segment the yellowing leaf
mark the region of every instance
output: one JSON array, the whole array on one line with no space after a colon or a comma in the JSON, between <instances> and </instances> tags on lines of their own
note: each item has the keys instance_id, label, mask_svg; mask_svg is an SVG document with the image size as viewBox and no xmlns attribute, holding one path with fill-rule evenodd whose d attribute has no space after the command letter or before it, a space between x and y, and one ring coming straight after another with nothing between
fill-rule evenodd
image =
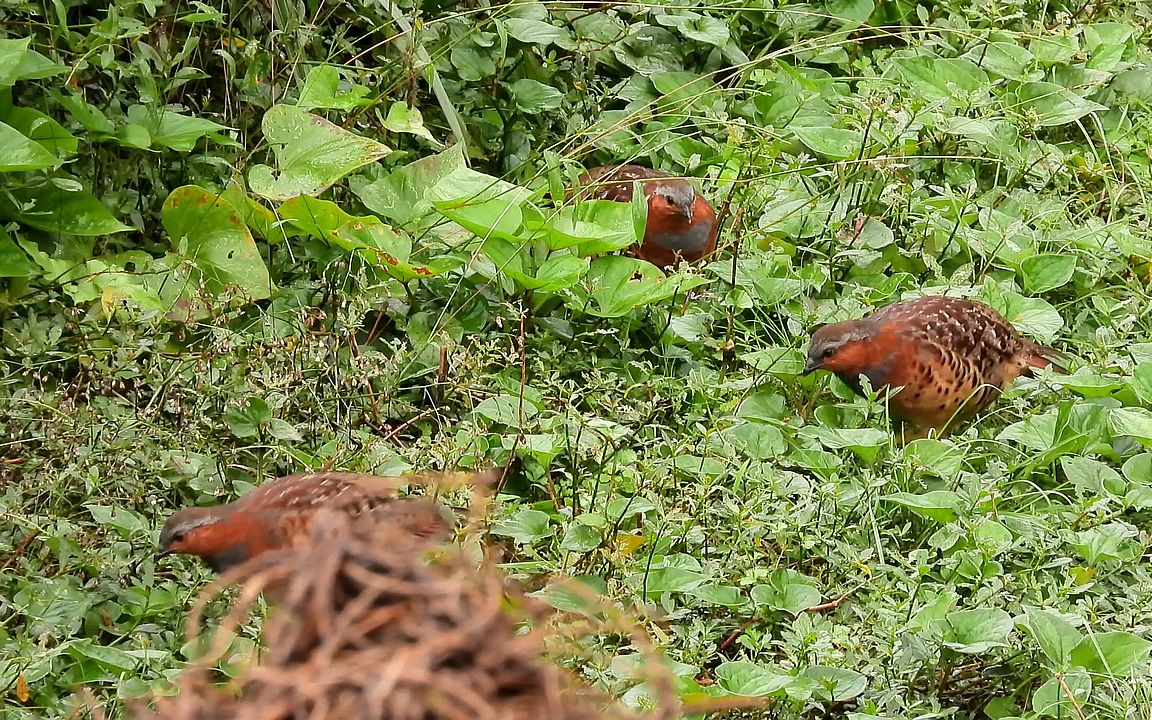
<instances>
[{"instance_id":1,"label":"yellowing leaf","mask_svg":"<svg viewBox=\"0 0 1152 720\"><path fill-rule=\"evenodd\" d=\"M646 543L646 538L642 535L635 535L623 533L616 534L616 542L617 550L621 555L628 556L632 554Z\"/></svg>"}]
</instances>

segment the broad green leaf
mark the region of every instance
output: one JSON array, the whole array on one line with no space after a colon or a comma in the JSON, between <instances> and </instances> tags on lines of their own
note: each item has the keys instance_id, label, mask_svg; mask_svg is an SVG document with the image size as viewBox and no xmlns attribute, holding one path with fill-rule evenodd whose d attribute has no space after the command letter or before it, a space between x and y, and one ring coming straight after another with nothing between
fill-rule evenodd
<instances>
[{"instance_id":1,"label":"broad green leaf","mask_svg":"<svg viewBox=\"0 0 1152 720\"><path fill-rule=\"evenodd\" d=\"M854 670L820 665L806 667L802 672L802 676L812 680L814 684L813 697L824 702L844 702L855 698L864 693L868 686L868 680L866 676Z\"/></svg>"},{"instance_id":2,"label":"broad green leaf","mask_svg":"<svg viewBox=\"0 0 1152 720\"><path fill-rule=\"evenodd\" d=\"M139 661L129 653L118 648L98 643L86 638L81 638L67 644L67 653L77 658L92 660L107 669L117 672L131 672L138 667Z\"/></svg>"},{"instance_id":3,"label":"broad green leaf","mask_svg":"<svg viewBox=\"0 0 1152 720\"><path fill-rule=\"evenodd\" d=\"M563 40L569 39L569 32L565 29L540 20L516 17L504 19L500 21L510 36L521 42L532 44L547 45Z\"/></svg>"},{"instance_id":4,"label":"broad green leaf","mask_svg":"<svg viewBox=\"0 0 1152 720\"><path fill-rule=\"evenodd\" d=\"M0 122L0 147L4 147L4 152L0 156L0 172L25 171L44 169L54 167L60 164L60 160L39 143L27 137L17 129L5 123Z\"/></svg>"},{"instance_id":5,"label":"broad green leaf","mask_svg":"<svg viewBox=\"0 0 1152 720\"><path fill-rule=\"evenodd\" d=\"M728 661L720 664L715 671L717 681L721 688L731 694L752 697L765 697L778 695L794 682L794 677L784 673L777 673L749 661Z\"/></svg>"},{"instance_id":6,"label":"broad green leaf","mask_svg":"<svg viewBox=\"0 0 1152 720\"><path fill-rule=\"evenodd\" d=\"M966 451L961 447L945 441L925 438L911 441L903 449L901 454L903 458L918 467L944 478L952 478L963 469Z\"/></svg>"},{"instance_id":7,"label":"broad green leaf","mask_svg":"<svg viewBox=\"0 0 1152 720\"><path fill-rule=\"evenodd\" d=\"M1066 669L1073 649L1082 641L1082 635L1074 626L1055 613L1030 607L1022 617L1016 621L1037 643L1048 660L1050 667L1057 670Z\"/></svg>"},{"instance_id":8,"label":"broad green leaf","mask_svg":"<svg viewBox=\"0 0 1152 720\"><path fill-rule=\"evenodd\" d=\"M805 364L805 358L799 349L787 347L778 347L742 354L739 359L758 371L786 375L801 375Z\"/></svg>"},{"instance_id":9,"label":"broad green leaf","mask_svg":"<svg viewBox=\"0 0 1152 720\"><path fill-rule=\"evenodd\" d=\"M918 514L941 523L947 523L955 520L960 512L967 510L968 503L958 493L942 490L935 490L920 494L913 494L905 492L900 492L882 496L880 499L906 507Z\"/></svg>"},{"instance_id":10,"label":"broad green leaf","mask_svg":"<svg viewBox=\"0 0 1152 720\"><path fill-rule=\"evenodd\" d=\"M1003 290L991 283L986 283L981 292L981 298L997 310L1022 333L1039 338L1042 342L1051 342L1065 323L1063 318L1055 308L1042 298L1027 297L1011 291Z\"/></svg>"},{"instance_id":11,"label":"broad green leaf","mask_svg":"<svg viewBox=\"0 0 1152 720\"><path fill-rule=\"evenodd\" d=\"M0 211L22 223L47 232L92 237L107 235L135 229L119 222L99 199L84 189L74 189L73 184L49 181L33 187L15 187L0 195ZM9 200L13 200L18 204L13 206Z\"/></svg>"},{"instance_id":12,"label":"broad green leaf","mask_svg":"<svg viewBox=\"0 0 1152 720\"><path fill-rule=\"evenodd\" d=\"M264 115L262 125L266 141L271 145L277 160L276 171L264 165L254 165L249 173L249 185L256 194L272 200L282 201L300 195L317 195L351 172L390 154L391 150L378 142L353 134L319 117L293 106L280 104L273 106Z\"/></svg>"},{"instance_id":13,"label":"broad green leaf","mask_svg":"<svg viewBox=\"0 0 1152 720\"><path fill-rule=\"evenodd\" d=\"M1031 293L1040 294L1061 287L1071 281L1077 267L1077 258L1072 255L1063 255L1048 254L1032 256L1024 260L1020 268L1026 290Z\"/></svg>"},{"instance_id":14,"label":"broad green leaf","mask_svg":"<svg viewBox=\"0 0 1152 720\"><path fill-rule=\"evenodd\" d=\"M1152 642L1138 635L1125 631L1088 633L1070 653L1071 665L1081 667L1095 675L1114 678L1125 678L1134 670L1139 671L1145 666L1152 648Z\"/></svg>"},{"instance_id":15,"label":"broad green leaf","mask_svg":"<svg viewBox=\"0 0 1152 720\"><path fill-rule=\"evenodd\" d=\"M939 621L943 641L945 646L964 654L980 654L999 647L1008 647L1013 628L1012 616L997 608L980 608L951 613Z\"/></svg>"},{"instance_id":16,"label":"broad green leaf","mask_svg":"<svg viewBox=\"0 0 1152 720\"><path fill-rule=\"evenodd\" d=\"M789 569L777 569L770 574L767 583L754 586L751 591L751 597L754 603L775 610L780 610L796 615L821 602L822 596L818 588L814 586L815 579Z\"/></svg>"},{"instance_id":17,"label":"broad green leaf","mask_svg":"<svg viewBox=\"0 0 1152 720\"><path fill-rule=\"evenodd\" d=\"M863 151L864 136L861 131L830 127L792 127L791 130L802 143L815 153L836 160L844 160L857 158Z\"/></svg>"},{"instance_id":18,"label":"broad green leaf","mask_svg":"<svg viewBox=\"0 0 1152 720\"><path fill-rule=\"evenodd\" d=\"M706 584L695 589L689 594L707 604L734 608L744 606L748 602L739 588L731 586L713 584Z\"/></svg>"},{"instance_id":19,"label":"broad green leaf","mask_svg":"<svg viewBox=\"0 0 1152 720\"><path fill-rule=\"evenodd\" d=\"M37 274L37 267L28 256L3 229L0 229L0 277L31 277Z\"/></svg>"},{"instance_id":20,"label":"broad green leaf","mask_svg":"<svg viewBox=\"0 0 1152 720\"><path fill-rule=\"evenodd\" d=\"M384 127L391 132L404 133L415 135L428 141L437 147L442 148L443 144L436 140L425 126L421 112L416 108L410 107L404 101L397 101L390 105L384 121Z\"/></svg>"},{"instance_id":21,"label":"broad green leaf","mask_svg":"<svg viewBox=\"0 0 1152 720\"><path fill-rule=\"evenodd\" d=\"M1098 103L1090 101L1055 83L1035 81L1023 83L1015 92L1015 103L1012 108L1017 112L1031 111L1037 115L1036 122L1042 126L1058 126L1072 122L1090 113L1106 111L1107 107Z\"/></svg>"},{"instance_id":22,"label":"broad green leaf","mask_svg":"<svg viewBox=\"0 0 1152 720\"><path fill-rule=\"evenodd\" d=\"M735 425L723 431L723 436L752 460L768 460L785 454L788 449L788 445L781 430L772 425L756 422L748 422Z\"/></svg>"},{"instance_id":23,"label":"broad green leaf","mask_svg":"<svg viewBox=\"0 0 1152 720\"><path fill-rule=\"evenodd\" d=\"M538 413L538 408L526 399L522 400L515 395L499 395L484 400L474 409L473 413L510 427L518 427L520 423L521 411L525 420Z\"/></svg>"},{"instance_id":24,"label":"broad green leaf","mask_svg":"<svg viewBox=\"0 0 1152 720\"><path fill-rule=\"evenodd\" d=\"M836 26L841 30L853 29L862 25L870 18L875 9L874 0L833 0L827 4L827 14L836 20Z\"/></svg>"},{"instance_id":25,"label":"broad green leaf","mask_svg":"<svg viewBox=\"0 0 1152 720\"><path fill-rule=\"evenodd\" d=\"M520 544L530 544L545 538L550 537L553 533L550 516L542 511L526 508L522 508L509 517L499 520L492 525L490 533L494 535L510 537Z\"/></svg>"},{"instance_id":26,"label":"broad green leaf","mask_svg":"<svg viewBox=\"0 0 1152 720\"><path fill-rule=\"evenodd\" d=\"M30 37L20 39L0 39L0 87L11 87L20 77L18 71L30 45ZM5 139L0 137L0 144Z\"/></svg>"},{"instance_id":27,"label":"broad green leaf","mask_svg":"<svg viewBox=\"0 0 1152 720\"><path fill-rule=\"evenodd\" d=\"M591 263L586 277L594 305L586 308L588 313L602 317L620 317L641 306L667 300L678 294L682 295L693 288L708 284L708 279L698 276L677 276L665 277L661 271L649 263L632 258L611 256L595 258Z\"/></svg>"},{"instance_id":28,"label":"broad green leaf","mask_svg":"<svg viewBox=\"0 0 1152 720\"><path fill-rule=\"evenodd\" d=\"M230 408L224 414L224 420L236 438L241 438L257 437L264 426L270 422L272 418L271 408L263 398L253 396L248 398L243 405Z\"/></svg>"},{"instance_id":29,"label":"broad green leaf","mask_svg":"<svg viewBox=\"0 0 1152 720\"><path fill-rule=\"evenodd\" d=\"M152 147L165 147L181 152L191 152L201 138L207 138L218 144L236 146L235 141L223 134L227 127L206 119L185 115L170 107L157 107L138 104L128 108L127 115L129 122L146 130Z\"/></svg>"},{"instance_id":30,"label":"broad green leaf","mask_svg":"<svg viewBox=\"0 0 1152 720\"><path fill-rule=\"evenodd\" d=\"M601 546L604 541L604 537L607 527L607 521L604 516L596 513L587 513L577 516L570 522L566 528L560 543L561 549L577 552L589 552Z\"/></svg>"},{"instance_id":31,"label":"broad green leaf","mask_svg":"<svg viewBox=\"0 0 1152 720\"><path fill-rule=\"evenodd\" d=\"M1082 672L1068 672L1060 674L1059 678L1052 678L1036 689L1032 697L1032 706L1039 717L1053 717L1063 720L1081 717L1091 695L1093 682L1090 674Z\"/></svg>"},{"instance_id":32,"label":"broad green leaf","mask_svg":"<svg viewBox=\"0 0 1152 720\"><path fill-rule=\"evenodd\" d=\"M1130 436L1148 447L1152 447L1152 411L1144 408L1114 408L1109 413L1109 426L1114 434Z\"/></svg>"},{"instance_id":33,"label":"broad green leaf","mask_svg":"<svg viewBox=\"0 0 1152 720\"><path fill-rule=\"evenodd\" d=\"M433 221L438 221L440 216L433 208L430 193L440 180L465 167L461 144L457 144L438 154L426 157L399 168L372 183L358 187L353 186L353 191L368 209L404 227L412 226L423 227ZM460 196L454 192L449 194L449 200Z\"/></svg>"},{"instance_id":34,"label":"broad green leaf","mask_svg":"<svg viewBox=\"0 0 1152 720\"><path fill-rule=\"evenodd\" d=\"M519 244L523 241L522 232L524 212L521 206L527 204L531 193L525 189L507 182L460 166L445 175L428 191L428 197L437 211L482 238L497 237Z\"/></svg>"},{"instance_id":35,"label":"broad green leaf","mask_svg":"<svg viewBox=\"0 0 1152 720\"><path fill-rule=\"evenodd\" d=\"M969 60L961 58L939 58L922 56L911 58L901 58L892 62L892 67L916 92L919 96L929 101L938 101L953 98L960 99L964 96L983 90L989 86L987 73Z\"/></svg>"},{"instance_id":36,"label":"broad green leaf","mask_svg":"<svg viewBox=\"0 0 1152 720\"><path fill-rule=\"evenodd\" d=\"M29 108L14 107L8 113L4 121L28 138L37 142L54 155L61 158L70 157L76 153L79 140L53 119L40 111Z\"/></svg>"},{"instance_id":37,"label":"broad green leaf","mask_svg":"<svg viewBox=\"0 0 1152 720\"><path fill-rule=\"evenodd\" d=\"M1023 80L1027 69L1034 60L1033 54L1021 45L1007 42L991 42L974 45L963 57L977 64L984 69L1009 80Z\"/></svg>"},{"instance_id":38,"label":"broad green leaf","mask_svg":"<svg viewBox=\"0 0 1152 720\"><path fill-rule=\"evenodd\" d=\"M214 193L196 186L183 186L173 191L166 200L161 213L162 221L176 252L190 260L202 273L209 293L219 294L229 287L239 287L252 299L264 299L270 297L272 285L268 270L247 226L231 205Z\"/></svg>"},{"instance_id":39,"label":"broad green leaf","mask_svg":"<svg viewBox=\"0 0 1152 720\"><path fill-rule=\"evenodd\" d=\"M1091 565L1112 560L1130 561L1140 557L1144 550L1144 545L1134 540L1138 533L1134 527L1122 522L1113 522L1090 529L1073 533L1072 545L1086 560Z\"/></svg>"},{"instance_id":40,"label":"broad green leaf","mask_svg":"<svg viewBox=\"0 0 1152 720\"><path fill-rule=\"evenodd\" d=\"M559 109L564 102L564 94L559 90L553 87L531 79L524 78L511 83L508 88L517 109L522 112L530 114L536 114Z\"/></svg>"},{"instance_id":41,"label":"broad green leaf","mask_svg":"<svg viewBox=\"0 0 1152 720\"><path fill-rule=\"evenodd\" d=\"M346 91L340 91L341 78L339 70L331 65L315 65L310 69L302 87L296 106L302 110L319 109L335 109L345 111L373 104L373 100L367 97L372 91L367 87L353 83L346 83Z\"/></svg>"},{"instance_id":42,"label":"broad green leaf","mask_svg":"<svg viewBox=\"0 0 1152 720\"><path fill-rule=\"evenodd\" d=\"M644 573L637 573L629 577L629 583L635 588L644 592L646 596L652 597L669 592L688 593L693 591L708 581L708 577L699 571L673 565L654 568Z\"/></svg>"}]
</instances>

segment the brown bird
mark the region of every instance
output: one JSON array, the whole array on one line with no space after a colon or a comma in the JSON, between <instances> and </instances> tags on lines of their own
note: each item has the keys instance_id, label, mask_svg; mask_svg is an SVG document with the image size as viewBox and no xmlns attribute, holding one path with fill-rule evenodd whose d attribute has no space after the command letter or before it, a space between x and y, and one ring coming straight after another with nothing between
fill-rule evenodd
<instances>
[{"instance_id":1,"label":"brown bird","mask_svg":"<svg viewBox=\"0 0 1152 720\"><path fill-rule=\"evenodd\" d=\"M346 472L322 472L281 477L262 486L234 502L219 506L185 508L174 513L162 528L156 560L171 554L197 555L217 572L223 572L267 551L293 548L309 542L314 517L320 509L335 510L356 519L398 526L420 538L445 539L451 530L438 502L425 498L399 499L397 489L416 477L388 477Z\"/></svg>"},{"instance_id":2,"label":"brown bird","mask_svg":"<svg viewBox=\"0 0 1152 720\"><path fill-rule=\"evenodd\" d=\"M712 207L689 181L637 165L624 165L616 167L604 166L594 168L580 176L578 182L589 198L629 203L633 201L634 181L641 181L644 195L648 198L647 222L642 245L632 251L639 257L662 268L672 267L681 258L692 263L715 251L718 226L716 213Z\"/></svg>"},{"instance_id":3,"label":"brown bird","mask_svg":"<svg viewBox=\"0 0 1152 720\"><path fill-rule=\"evenodd\" d=\"M865 375L875 390L902 388L889 401L894 416L913 431L907 438L927 435L927 430L945 431L988 407L1013 380L1022 375L1031 376L1034 368L1053 368L1062 372L1066 371L1054 362L1063 356L1057 350L1025 340L995 309L975 301L937 296L930 296L889 305L860 320L841 322L825 326L813 333L804 374L820 369L830 370L859 394L863 390L858 376Z\"/></svg>"}]
</instances>

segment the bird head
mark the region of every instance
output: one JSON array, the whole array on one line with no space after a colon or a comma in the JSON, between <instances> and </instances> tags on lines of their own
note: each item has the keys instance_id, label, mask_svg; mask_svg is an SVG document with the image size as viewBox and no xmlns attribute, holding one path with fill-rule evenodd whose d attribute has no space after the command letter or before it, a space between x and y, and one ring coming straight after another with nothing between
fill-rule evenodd
<instances>
[{"instance_id":1,"label":"bird head","mask_svg":"<svg viewBox=\"0 0 1152 720\"><path fill-rule=\"evenodd\" d=\"M818 369L824 369L838 373L848 373L854 377L864 367L867 360L867 342L874 334L873 323L867 320L853 320L826 325L815 332L812 336L806 363L802 374L808 374Z\"/></svg>"},{"instance_id":2,"label":"bird head","mask_svg":"<svg viewBox=\"0 0 1152 720\"><path fill-rule=\"evenodd\" d=\"M247 560L266 544L266 539L255 519L238 513L224 513L217 507L203 508L187 508L174 513L166 522L161 532L158 551L155 555L156 561L172 554L184 554L198 556L216 572L221 572Z\"/></svg>"},{"instance_id":3,"label":"bird head","mask_svg":"<svg viewBox=\"0 0 1152 720\"><path fill-rule=\"evenodd\" d=\"M692 222L694 214L694 208L696 201L696 191L689 182L681 181L659 183L652 194L653 200L663 205L666 209L683 217L688 222Z\"/></svg>"}]
</instances>

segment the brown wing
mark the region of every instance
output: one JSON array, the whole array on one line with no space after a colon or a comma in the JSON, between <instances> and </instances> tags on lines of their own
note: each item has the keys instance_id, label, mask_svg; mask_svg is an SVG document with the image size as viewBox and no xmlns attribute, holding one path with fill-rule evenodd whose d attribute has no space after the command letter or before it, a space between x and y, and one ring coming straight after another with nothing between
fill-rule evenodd
<instances>
[{"instance_id":1,"label":"brown wing","mask_svg":"<svg viewBox=\"0 0 1152 720\"><path fill-rule=\"evenodd\" d=\"M930 296L888 306L873 314L872 319L904 335L932 343L947 351L970 361L980 374L982 382L1002 387L1009 380L1003 377L1002 367L1027 348L1027 344L1010 324L994 309L982 303L962 299Z\"/></svg>"},{"instance_id":2,"label":"brown wing","mask_svg":"<svg viewBox=\"0 0 1152 720\"><path fill-rule=\"evenodd\" d=\"M637 165L623 165L621 166L604 166L593 168L579 177L578 184L584 190L580 195L593 199L609 200L619 202L631 202L633 198L633 181L645 181L655 179L673 177L664 173Z\"/></svg>"},{"instance_id":3,"label":"brown wing","mask_svg":"<svg viewBox=\"0 0 1152 720\"><path fill-rule=\"evenodd\" d=\"M237 508L253 512L268 509L274 509L282 512L312 508L339 499L343 502L356 501L370 506L381 500L396 497L400 488L407 484L403 477L376 476L359 473L335 472L324 472L285 476L269 482L238 501Z\"/></svg>"}]
</instances>

